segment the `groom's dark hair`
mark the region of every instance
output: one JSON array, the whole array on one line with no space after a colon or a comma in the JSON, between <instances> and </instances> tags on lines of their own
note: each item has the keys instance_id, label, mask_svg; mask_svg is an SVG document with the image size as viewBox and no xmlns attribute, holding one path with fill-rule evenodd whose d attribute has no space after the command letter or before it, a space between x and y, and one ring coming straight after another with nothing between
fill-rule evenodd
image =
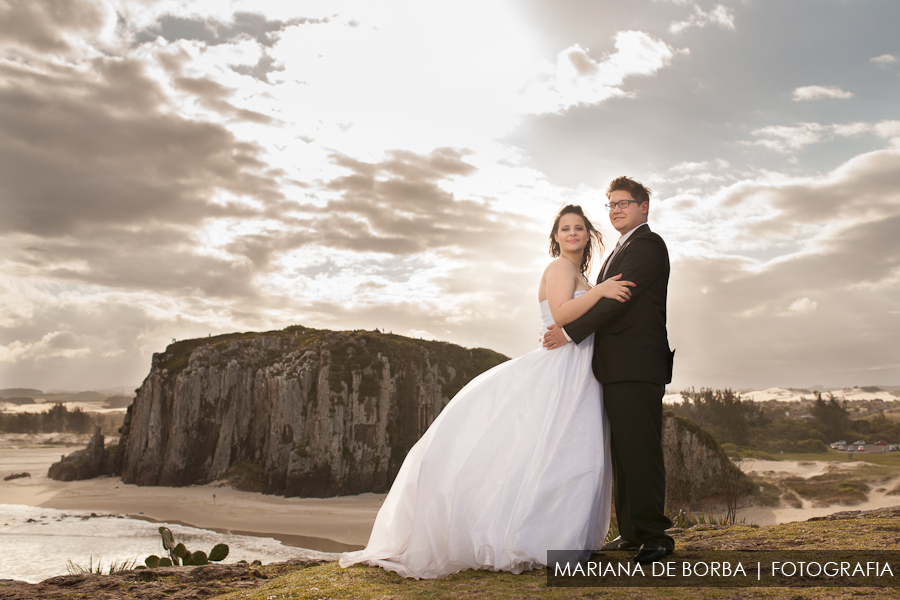
<instances>
[{"instance_id":1,"label":"groom's dark hair","mask_svg":"<svg viewBox=\"0 0 900 600\"><path fill-rule=\"evenodd\" d=\"M650 201L651 190L639 182L626 176L622 176L613 180L605 192L608 199L613 191L622 190L629 192L634 200L641 202Z\"/></svg>"}]
</instances>

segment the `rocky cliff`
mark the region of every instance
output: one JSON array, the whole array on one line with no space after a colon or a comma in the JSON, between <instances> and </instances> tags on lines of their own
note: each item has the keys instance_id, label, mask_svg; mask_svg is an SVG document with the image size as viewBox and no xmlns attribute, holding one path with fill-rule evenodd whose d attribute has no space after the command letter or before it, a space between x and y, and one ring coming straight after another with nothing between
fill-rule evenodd
<instances>
[{"instance_id":1,"label":"rocky cliff","mask_svg":"<svg viewBox=\"0 0 900 600\"><path fill-rule=\"evenodd\" d=\"M115 466L127 484L179 486L210 482L223 476L232 465L241 464L258 471L263 491L291 496L326 496L387 491L407 452L452 397L467 381L508 358L487 349L467 349L443 342L416 340L379 332L331 332L296 326L281 331L230 335L172 343L164 353L155 354L150 371L127 414Z\"/></svg>"},{"instance_id":2,"label":"rocky cliff","mask_svg":"<svg viewBox=\"0 0 900 600\"><path fill-rule=\"evenodd\" d=\"M235 334L177 342L153 357L152 367L127 414L115 457L114 471L128 484L179 486L207 483L237 472L257 490L284 495L321 497L387 491L408 451L463 384L508 358L486 349L471 350L443 342L416 340L375 331L333 332L294 326L281 331ZM747 481L708 434L691 422L666 413L663 441L667 471L667 497L673 512L704 497L723 493L729 482L746 487ZM81 451L50 471L53 478L84 478L72 470L88 456L102 455L102 437L91 441L92 452Z\"/></svg>"},{"instance_id":3,"label":"rocky cliff","mask_svg":"<svg viewBox=\"0 0 900 600\"><path fill-rule=\"evenodd\" d=\"M676 514L682 507L691 507L704 498L728 496L733 493L737 498L748 492L751 485L749 478L729 458L710 434L688 419L666 412L663 421L663 445L666 470L666 504L671 513Z\"/></svg>"}]
</instances>

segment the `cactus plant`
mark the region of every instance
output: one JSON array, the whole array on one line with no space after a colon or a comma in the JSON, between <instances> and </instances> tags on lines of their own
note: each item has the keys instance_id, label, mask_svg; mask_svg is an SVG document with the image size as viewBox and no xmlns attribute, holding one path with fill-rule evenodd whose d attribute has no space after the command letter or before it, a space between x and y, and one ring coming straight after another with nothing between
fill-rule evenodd
<instances>
[{"instance_id":1,"label":"cactus plant","mask_svg":"<svg viewBox=\"0 0 900 600\"><path fill-rule=\"evenodd\" d=\"M176 544L171 530L161 525L158 530L161 536L164 549L168 551L169 559L173 565L178 566L179 562L178 557L175 553Z\"/></svg>"},{"instance_id":2,"label":"cactus plant","mask_svg":"<svg viewBox=\"0 0 900 600\"><path fill-rule=\"evenodd\" d=\"M159 532L162 538L163 547L168 551L172 551L176 545L174 541L174 537L171 531L167 527L161 526L159 528Z\"/></svg>"},{"instance_id":3,"label":"cactus plant","mask_svg":"<svg viewBox=\"0 0 900 600\"><path fill-rule=\"evenodd\" d=\"M176 556L183 559L189 553L183 543L179 542L172 551L174 554Z\"/></svg>"},{"instance_id":4,"label":"cactus plant","mask_svg":"<svg viewBox=\"0 0 900 600\"><path fill-rule=\"evenodd\" d=\"M171 530L161 525L159 529L164 549L168 551L169 556L160 558L154 555L148 556L144 561L148 568L153 568L167 566L178 566L205 565L211 561L218 562L226 558L229 552L229 547L225 544L217 544L208 555L202 551L190 552L183 543L176 543Z\"/></svg>"},{"instance_id":5,"label":"cactus plant","mask_svg":"<svg viewBox=\"0 0 900 600\"><path fill-rule=\"evenodd\" d=\"M227 557L229 551L229 547L225 544L220 543L213 547L208 556L208 560L212 562L217 562L222 560Z\"/></svg>"}]
</instances>

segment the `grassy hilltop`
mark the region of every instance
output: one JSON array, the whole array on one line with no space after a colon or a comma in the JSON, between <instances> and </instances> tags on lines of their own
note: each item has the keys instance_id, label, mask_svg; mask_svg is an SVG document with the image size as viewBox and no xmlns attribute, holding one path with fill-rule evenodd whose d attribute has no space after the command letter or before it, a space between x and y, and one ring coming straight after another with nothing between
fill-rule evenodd
<instances>
[{"instance_id":1,"label":"grassy hilltop","mask_svg":"<svg viewBox=\"0 0 900 600\"><path fill-rule=\"evenodd\" d=\"M788 598L792 599L871 598L900 598L900 590L889 588L547 588L544 570L518 575L480 571L466 571L441 580L408 580L377 568L358 566L342 569L335 562L293 570L272 580L257 590L232 592L220 598L231 600L283 600L346 599L376 600L391 598L405 600L456 598L565 599L572 598L636 599L645 598ZM690 550L726 550L753 551L782 549L799 550L855 549L864 550L894 550L900 543L900 507L864 513L853 512L836 514L826 520L799 522L763 527L748 525L722 526L700 525L676 534L679 554Z\"/></svg>"},{"instance_id":2,"label":"grassy hilltop","mask_svg":"<svg viewBox=\"0 0 900 600\"><path fill-rule=\"evenodd\" d=\"M0 600L68 600L102 598L106 600L153 600L165 598L201 600L335 600L344 599L377 600L436 600L448 598L501 599L565 599L600 598L613 600L668 599L770 598L804 600L873 598L879 600L900 599L900 590L886 587L820 588L785 587L779 588L714 588L692 587L658 588L548 588L544 569L518 575L480 571L467 571L439 580L408 580L381 569L357 565L344 570L335 562L306 564L294 563L256 567L245 565L212 565L200 567L174 567L125 572L114 575L73 575L54 578L38 584L0 584ZM815 520L760 527L744 524L732 526L699 525L675 533L677 556L701 550L730 550L747 553L769 550L896 550L900 542L900 510L900 506L866 512L850 511Z\"/></svg>"}]
</instances>

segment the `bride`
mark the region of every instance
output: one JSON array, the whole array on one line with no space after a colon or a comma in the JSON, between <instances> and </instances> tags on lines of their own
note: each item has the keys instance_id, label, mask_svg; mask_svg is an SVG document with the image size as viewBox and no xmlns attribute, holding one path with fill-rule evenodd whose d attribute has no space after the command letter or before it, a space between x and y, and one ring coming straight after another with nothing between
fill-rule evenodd
<instances>
[{"instance_id":1,"label":"bride","mask_svg":"<svg viewBox=\"0 0 900 600\"><path fill-rule=\"evenodd\" d=\"M363 563L393 571L407 578L440 578L467 569L503 570L516 573L547 565L547 550L592 550L601 547L609 526L611 475L608 426L602 409L602 391L591 370L593 336L586 344L569 344L553 352L540 348L477 376L453 398L407 455L378 514L366 549L342 554L340 566ZM544 332L549 324L564 325L581 316L603 296L627 302L632 284L614 277L592 288L587 280L593 248L600 243L600 235L579 206L567 205L558 213L550 235L550 252L555 258L545 269L538 289Z\"/></svg>"}]
</instances>

